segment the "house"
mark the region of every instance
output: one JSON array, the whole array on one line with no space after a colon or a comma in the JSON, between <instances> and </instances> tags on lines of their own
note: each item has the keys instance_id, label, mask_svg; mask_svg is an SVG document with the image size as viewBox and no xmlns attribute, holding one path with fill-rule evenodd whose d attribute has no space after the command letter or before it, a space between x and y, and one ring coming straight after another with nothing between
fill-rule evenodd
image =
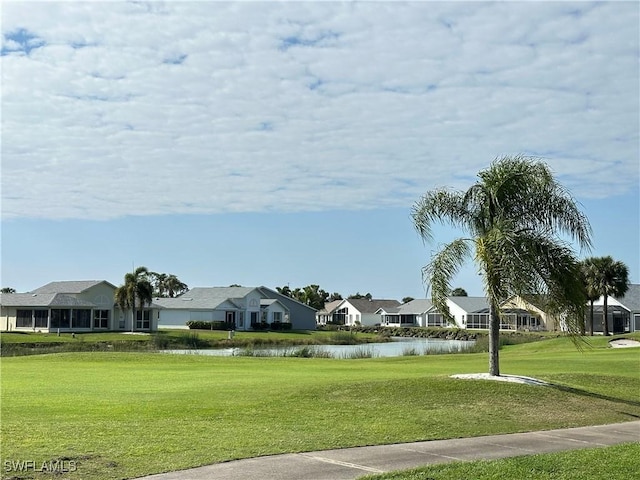
<instances>
[{"instance_id":1,"label":"house","mask_svg":"<svg viewBox=\"0 0 640 480\"><path fill-rule=\"evenodd\" d=\"M116 287L107 281L90 280L88 281L58 281L49 283L28 293L0 293L0 330L7 331L73 332L108 331L152 331L157 329L158 305L152 305L142 310L138 309L136 321L132 327L132 318L113 304Z\"/></svg>"},{"instance_id":2,"label":"house","mask_svg":"<svg viewBox=\"0 0 640 480\"><path fill-rule=\"evenodd\" d=\"M380 309L383 316L383 325L393 327L443 327L448 325L442 314L437 311L430 300L426 299L414 299L395 308L389 309Z\"/></svg>"},{"instance_id":3,"label":"house","mask_svg":"<svg viewBox=\"0 0 640 480\"><path fill-rule=\"evenodd\" d=\"M612 297L610 295L607 299L607 319L609 332L616 334L636 331L640 331L640 284L630 284L628 290L625 295L621 297ZM604 301L602 295L598 300L594 302L594 319L593 332L598 333L603 333L603 325L602 325ZM585 322L587 326L587 331L589 330L590 314L590 306L588 306L585 313Z\"/></svg>"},{"instance_id":4,"label":"house","mask_svg":"<svg viewBox=\"0 0 640 480\"><path fill-rule=\"evenodd\" d=\"M266 287L200 287L194 288L175 298L157 298L153 302L161 307L158 323L159 328L186 329L188 321L225 322L233 326L237 330L249 330L261 328L278 323L290 323L293 330L315 330L316 323L315 316L316 310L293 299Z\"/></svg>"},{"instance_id":5,"label":"house","mask_svg":"<svg viewBox=\"0 0 640 480\"><path fill-rule=\"evenodd\" d=\"M373 326L382 324L383 311L396 308L401 305L397 300L373 299L362 298L360 299L347 299L340 301L339 305L335 308L333 315L334 323L349 326Z\"/></svg>"},{"instance_id":6,"label":"house","mask_svg":"<svg viewBox=\"0 0 640 480\"><path fill-rule=\"evenodd\" d=\"M325 303L324 307L316 312L316 325L324 325L334 323L333 315L338 307L342 301L342 299L329 302Z\"/></svg>"},{"instance_id":7,"label":"house","mask_svg":"<svg viewBox=\"0 0 640 480\"><path fill-rule=\"evenodd\" d=\"M509 326L509 329L535 331L541 330L554 331L559 331L562 327L561 320L555 316L547 312L545 307L543 297L537 296L526 299L520 296L514 296L502 304L502 313L505 318L502 322Z\"/></svg>"},{"instance_id":8,"label":"house","mask_svg":"<svg viewBox=\"0 0 640 480\"><path fill-rule=\"evenodd\" d=\"M453 326L458 328L479 329L489 329L489 308L487 299L483 297L457 297L453 296L446 299L447 305L455 323L449 323L445 318L428 299L415 299L394 309L383 311L383 325L387 326L416 327L444 327ZM545 329L548 323L555 321L549 317L540 309L520 298L515 298L503 304L502 313L501 329L506 330L524 329L535 330Z\"/></svg>"}]
</instances>

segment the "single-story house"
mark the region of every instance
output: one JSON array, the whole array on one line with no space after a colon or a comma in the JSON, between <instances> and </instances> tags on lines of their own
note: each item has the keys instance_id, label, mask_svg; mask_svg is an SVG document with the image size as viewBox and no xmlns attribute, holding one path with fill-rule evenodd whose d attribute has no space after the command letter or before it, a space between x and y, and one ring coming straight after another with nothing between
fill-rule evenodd
<instances>
[{"instance_id":1,"label":"single-story house","mask_svg":"<svg viewBox=\"0 0 640 480\"><path fill-rule=\"evenodd\" d=\"M87 281L58 281L49 283L28 293L0 293L0 330L6 331L75 332L104 331L153 331L157 329L158 315L158 305L152 304L142 310L138 309L136 321L132 327L132 316L120 310L114 303L115 285L103 280L91 280Z\"/></svg>"},{"instance_id":2,"label":"single-story house","mask_svg":"<svg viewBox=\"0 0 640 480\"><path fill-rule=\"evenodd\" d=\"M342 325L351 326L373 326L382 324L383 316L382 311L396 308L401 304L397 300L360 298L362 299L345 299L341 301L334 311L333 316L334 322Z\"/></svg>"},{"instance_id":3,"label":"single-story house","mask_svg":"<svg viewBox=\"0 0 640 480\"><path fill-rule=\"evenodd\" d=\"M316 310L293 299L266 287L198 287L190 290L175 298L156 298L153 302L161 307L158 323L159 328L186 329L188 321L218 321L234 325L234 330L251 330L261 325L270 325L276 323L290 323L293 330L313 330L316 326L315 314Z\"/></svg>"},{"instance_id":4,"label":"single-story house","mask_svg":"<svg viewBox=\"0 0 640 480\"><path fill-rule=\"evenodd\" d=\"M613 297L609 296L607 299L607 319L609 332L614 334L638 331L640 331L640 284L631 284L625 295L621 297ZM593 331L597 333L603 333L603 327L602 322L603 316L604 298L601 296L598 300L594 302L594 320ZM586 330L589 331L590 313L590 305L588 305L585 314L585 318Z\"/></svg>"},{"instance_id":5,"label":"single-story house","mask_svg":"<svg viewBox=\"0 0 640 480\"><path fill-rule=\"evenodd\" d=\"M440 327L447 326L442 314L437 311L429 299L414 299L397 307L388 309L381 309L380 313L383 317L382 325L393 327Z\"/></svg>"},{"instance_id":6,"label":"single-story house","mask_svg":"<svg viewBox=\"0 0 640 480\"><path fill-rule=\"evenodd\" d=\"M453 327L471 329L489 329L489 309L488 300L484 297L451 296L446 299L447 305L454 321L453 323L448 322L442 313L438 311L429 299L416 299L394 308L379 310L383 317L382 325L388 326L417 327ZM545 314L537 308L523 300L514 298L503 304L501 329L506 330L526 329L537 330L544 329L547 324L540 319L547 318Z\"/></svg>"},{"instance_id":7,"label":"single-story house","mask_svg":"<svg viewBox=\"0 0 640 480\"><path fill-rule=\"evenodd\" d=\"M333 323L334 321L333 316L337 308L343 300L341 299L325 303L323 308L316 312L316 325L325 325L328 323Z\"/></svg>"}]
</instances>

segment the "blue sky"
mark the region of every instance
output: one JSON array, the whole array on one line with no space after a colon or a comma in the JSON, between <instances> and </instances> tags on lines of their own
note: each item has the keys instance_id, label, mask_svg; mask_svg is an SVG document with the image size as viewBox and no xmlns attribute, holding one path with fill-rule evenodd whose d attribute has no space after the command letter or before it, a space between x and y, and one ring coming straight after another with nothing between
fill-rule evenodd
<instances>
[{"instance_id":1,"label":"blue sky","mask_svg":"<svg viewBox=\"0 0 640 480\"><path fill-rule=\"evenodd\" d=\"M60 2L7 1L2 3L2 221L1 284L25 292L53 280L105 279L117 285L133 265L174 274L192 287L233 284L301 287L315 282L329 292L370 293L378 298L424 297L421 269L437 246L457 233L439 228L434 242L425 246L414 231L409 216L412 204L427 190L442 186L467 189L479 171L500 155L522 153L543 158L582 205L594 229L594 249L585 255L609 255L628 264L633 283L640 283L639 8L638 2L412 2ZM475 296L483 293L480 278L471 262L453 282Z\"/></svg>"}]
</instances>

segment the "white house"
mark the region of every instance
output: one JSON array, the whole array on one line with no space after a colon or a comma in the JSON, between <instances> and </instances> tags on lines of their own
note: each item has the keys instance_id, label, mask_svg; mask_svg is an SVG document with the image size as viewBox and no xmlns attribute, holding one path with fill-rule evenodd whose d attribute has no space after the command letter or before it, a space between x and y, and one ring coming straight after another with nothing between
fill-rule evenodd
<instances>
[{"instance_id":1,"label":"white house","mask_svg":"<svg viewBox=\"0 0 640 480\"><path fill-rule=\"evenodd\" d=\"M325 303L324 307L316 312L316 325L325 325L328 323L333 323L334 321L333 316L336 311L337 307L342 303L342 299L329 302Z\"/></svg>"},{"instance_id":2,"label":"white house","mask_svg":"<svg viewBox=\"0 0 640 480\"><path fill-rule=\"evenodd\" d=\"M430 299L414 299L395 308L387 309L380 309L383 316L383 325L393 327L443 327L448 326L442 314L436 310Z\"/></svg>"},{"instance_id":3,"label":"white house","mask_svg":"<svg viewBox=\"0 0 640 480\"><path fill-rule=\"evenodd\" d=\"M613 297L609 296L607 299L607 315L608 329L612 334L640 331L640 284L631 284L625 295L621 297ZM594 320L593 331L603 333L603 327L602 322L603 316L604 298L601 296L598 300L594 302ZM590 315L590 306L588 306L585 315L585 320L587 327L587 332L589 329Z\"/></svg>"},{"instance_id":4,"label":"white house","mask_svg":"<svg viewBox=\"0 0 640 480\"><path fill-rule=\"evenodd\" d=\"M341 301L334 311L333 316L334 322L348 326L355 326L359 325L366 326L373 326L382 324L383 318L382 311L396 308L401 304L397 300L371 299L361 298L363 299L346 299Z\"/></svg>"},{"instance_id":5,"label":"white house","mask_svg":"<svg viewBox=\"0 0 640 480\"><path fill-rule=\"evenodd\" d=\"M186 329L188 321L223 322L232 325L235 330L246 330L261 329L276 324L291 324L291 328L297 330L308 330L315 329L315 309L265 287L201 287L194 288L175 298L157 298L153 302L161 307L158 324L159 328Z\"/></svg>"}]
</instances>

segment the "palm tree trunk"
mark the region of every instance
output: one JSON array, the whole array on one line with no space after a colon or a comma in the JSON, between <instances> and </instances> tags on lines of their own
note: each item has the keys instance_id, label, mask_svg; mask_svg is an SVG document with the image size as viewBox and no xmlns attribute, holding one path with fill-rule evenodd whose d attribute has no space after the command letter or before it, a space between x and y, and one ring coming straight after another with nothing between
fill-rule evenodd
<instances>
[{"instance_id":1,"label":"palm tree trunk","mask_svg":"<svg viewBox=\"0 0 640 480\"><path fill-rule=\"evenodd\" d=\"M590 315L589 332L590 336L594 336L594 300L590 300Z\"/></svg>"},{"instance_id":2,"label":"palm tree trunk","mask_svg":"<svg viewBox=\"0 0 640 480\"><path fill-rule=\"evenodd\" d=\"M607 336L609 335L608 324L608 299L606 293L603 297L603 333L606 337Z\"/></svg>"},{"instance_id":3,"label":"palm tree trunk","mask_svg":"<svg viewBox=\"0 0 640 480\"><path fill-rule=\"evenodd\" d=\"M494 301L490 300L489 346L489 374L492 376L500 376L499 359L499 336L500 318L499 309Z\"/></svg>"}]
</instances>

